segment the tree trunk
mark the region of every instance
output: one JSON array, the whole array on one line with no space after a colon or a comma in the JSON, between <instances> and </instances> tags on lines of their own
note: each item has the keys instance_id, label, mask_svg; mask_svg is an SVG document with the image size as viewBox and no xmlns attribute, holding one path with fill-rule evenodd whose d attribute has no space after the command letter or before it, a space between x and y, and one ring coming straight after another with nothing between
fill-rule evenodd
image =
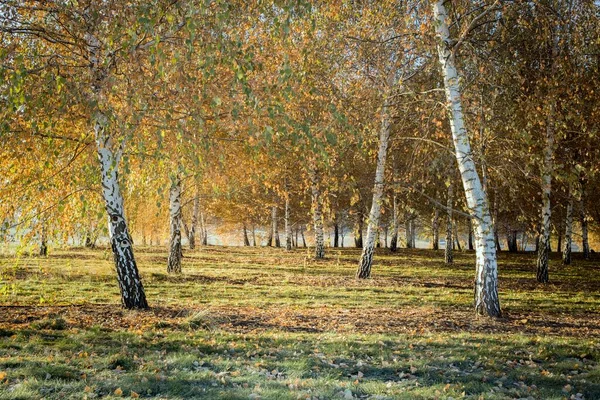
<instances>
[{"instance_id":1,"label":"tree trunk","mask_svg":"<svg viewBox=\"0 0 600 400\"><path fill-rule=\"evenodd\" d=\"M544 150L544 162L542 174L542 210L541 214L542 218L541 229L538 245L537 270L537 281L543 283L547 283L549 279L548 264L550 249L551 219L551 202L552 176L554 168L553 158L554 148L554 107L552 104L546 122L546 142Z\"/></svg>"},{"instance_id":2,"label":"tree trunk","mask_svg":"<svg viewBox=\"0 0 600 400\"><path fill-rule=\"evenodd\" d=\"M321 207L320 191L318 186L319 182L319 177L317 169L313 167L310 172L311 178L312 205L313 213L313 218L315 241L315 259L323 259L325 256L324 240L323 225L323 221Z\"/></svg>"},{"instance_id":3,"label":"tree trunk","mask_svg":"<svg viewBox=\"0 0 600 400\"><path fill-rule=\"evenodd\" d=\"M247 231L247 228L245 222L243 225L243 238L244 246L246 247L250 246L250 243Z\"/></svg>"},{"instance_id":4,"label":"tree trunk","mask_svg":"<svg viewBox=\"0 0 600 400\"><path fill-rule=\"evenodd\" d=\"M42 222L42 227L41 231L40 240L39 255L42 256L46 257L48 252L47 243L47 233L46 224Z\"/></svg>"},{"instance_id":5,"label":"tree trunk","mask_svg":"<svg viewBox=\"0 0 600 400\"><path fill-rule=\"evenodd\" d=\"M90 72L93 79L91 87L92 96L90 104L94 104L92 114L92 122L100 165L101 173L102 192L109 221L109 232L123 306L128 309L144 309L148 307L143 286L138 271L133 251L133 243L129 233L124 213L123 198L121 194L118 179L118 167L123 151L122 147L113 152L113 144L111 135L106 131L109 119L100 109L99 105L102 101L102 90L108 78L108 72L99 54L101 45L99 40L88 32L85 36Z\"/></svg>"},{"instance_id":6,"label":"tree trunk","mask_svg":"<svg viewBox=\"0 0 600 400\"><path fill-rule=\"evenodd\" d=\"M189 247L191 250L195 249L196 241L196 232L198 223L199 209L199 194L200 193L196 192L193 203L193 207L190 228L188 237Z\"/></svg>"},{"instance_id":7,"label":"tree trunk","mask_svg":"<svg viewBox=\"0 0 600 400\"><path fill-rule=\"evenodd\" d=\"M585 183L586 183L584 178L580 178L580 185L579 214L582 233L582 246L583 258L587 260L590 256L590 249L588 235L588 221L586 217L585 200Z\"/></svg>"},{"instance_id":8,"label":"tree trunk","mask_svg":"<svg viewBox=\"0 0 600 400\"><path fill-rule=\"evenodd\" d=\"M273 243L273 238L274 238L273 234L273 230L272 223L269 229L269 234L267 238L267 242L266 245L267 247L271 247Z\"/></svg>"},{"instance_id":9,"label":"tree trunk","mask_svg":"<svg viewBox=\"0 0 600 400\"><path fill-rule=\"evenodd\" d=\"M205 220L204 214L202 211L200 214L200 221L201 227L200 225L201 231L201 242L203 246L207 246L208 244L208 233Z\"/></svg>"},{"instance_id":10,"label":"tree trunk","mask_svg":"<svg viewBox=\"0 0 600 400\"><path fill-rule=\"evenodd\" d=\"M415 225L415 214L411 212L408 221L408 232L407 239L410 243L408 247L411 248L415 248L415 235L416 237L415 230L416 232Z\"/></svg>"},{"instance_id":11,"label":"tree trunk","mask_svg":"<svg viewBox=\"0 0 600 400\"><path fill-rule=\"evenodd\" d=\"M256 247L257 246L256 237L255 226L253 223L252 228L252 233L253 243L253 247Z\"/></svg>"},{"instance_id":12,"label":"tree trunk","mask_svg":"<svg viewBox=\"0 0 600 400\"><path fill-rule=\"evenodd\" d=\"M473 232L472 221L468 220L467 222L468 228L468 249L470 250L474 250L473 243Z\"/></svg>"},{"instance_id":13,"label":"tree trunk","mask_svg":"<svg viewBox=\"0 0 600 400\"><path fill-rule=\"evenodd\" d=\"M355 247L358 248L362 248L363 246L363 238L362 234L363 230L363 225L364 217L362 213L363 212L358 212L357 215L354 233L354 237Z\"/></svg>"},{"instance_id":14,"label":"tree trunk","mask_svg":"<svg viewBox=\"0 0 600 400\"><path fill-rule=\"evenodd\" d=\"M437 208L434 210L434 214L432 222L433 240L432 245L432 249L434 250L438 250L439 248L439 211Z\"/></svg>"},{"instance_id":15,"label":"tree trunk","mask_svg":"<svg viewBox=\"0 0 600 400\"><path fill-rule=\"evenodd\" d=\"M290 208L289 195L286 195L285 204L285 218L286 246L286 250L292 250L292 228L290 222Z\"/></svg>"},{"instance_id":16,"label":"tree trunk","mask_svg":"<svg viewBox=\"0 0 600 400\"><path fill-rule=\"evenodd\" d=\"M398 220L398 213L399 209L398 198L394 192L393 199L393 203L392 226L392 232L390 244L390 252L397 252L398 232L399 232L398 225L399 221Z\"/></svg>"},{"instance_id":17,"label":"tree trunk","mask_svg":"<svg viewBox=\"0 0 600 400\"><path fill-rule=\"evenodd\" d=\"M571 264L572 231L573 215L573 197L570 191L568 201L566 209L565 230L565 241L563 251L563 264L567 265Z\"/></svg>"},{"instance_id":18,"label":"tree trunk","mask_svg":"<svg viewBox=\"0 0 600 400\"><path fill-rule=\"evenodd\" d=\"M170 250L168 259L167 272L170 273L181 273L181 258L182 254L181 235L181 191L181 180L179 176L177 176L172 179L170 190L170 204L169 208L170 214Z\"/></svg>"},{"instance_id":19,"label":"tree trunk","mask_svg":"<svg viewBox=\"0 0 600 400\"><path fill-rule=\"evenodd\" d=\"M391 120L387 94L386 94L383 102L382 111L378 153L372 202L369 216L366 240L356 274L356 278L365 279L370 277L375 243L375 238L379 224L381 203L384 189L385 169L390 132Z\"/></svg>"},{"instance_id":20,"label":"tree trunk","mask_svg":"<svg viewBox=\"0 0 600 400\"><path fill-rule=\"evenodd\" d=\"M501 313L498 295L497 264L493 225L488 201L480 181L472 155L468 135L465 127L460 96L459 77L454 62L454 55L449 48L451 41L446 19L447 15L443 0L437 0L433 6L434 10L435 26L439 38L438 45L439 59L444 79L446 97L457 160L465 192L468 207L474 219L475 225L476 257L475 298L475 309L477 313L499 318Z\"/></svg>"},{"instance_id":21,"label":"tree trunk","mask_svg":"<svg viewBox=\"0 0 600 400\"><path fill-rule=\"evenodd\" d=\"M456 246L459 251L462 251L462 249L459 238L458 228L458 224L456 221L453 225L454 229L454 235L456 243Z\"/></svg>"},{"instance_id":22,"label":"tree trunk","mask_svg":"<svg viewBox=\"0 0 600 400\"><path fill-rule=\"evenodd\" d=\"M336 221L334 223L334 246L332 246L336 248L339 247L339 226L336 217Z\"/></svg>"},{"instance_id":23,"label":"tree trunk","mask_svg":"<svg viewBox=\"0 0 600 400\"><path fill-rule=\"evenodd\" d=\"M105 133L105 126L108 120L104 115L98 113L95 119L95 129L97 149L101 168L102 190L109 222L109 235L121 294L122 306L128 309L146 309L148 306L142 282L138 270L133 251L133 245L124 214L124 203L118 180L118 166L121 155L121 149L115 154L112 149L113 145L110 136Z\"/></svg>"},{"instance_id":24,"label":"tree trunk","mask_svg":"<svg viewBox=\"0 0 600 400\"><path fill-rule=\"evenodd\" d=\"M300 230L303 246L305 248L307 248L307 245L304 234L304 230L302 227L301 232Z\"/></svg>"},{"instance_id":25,"label":"tree trunk","mask_svg":"<svg viewBox=\"0 0 600 400\"><path fill-rule=\"evenodd\" d=\"M272 226L273 238L275 242L275 246L277 247L281 247L280 244L279 234L278 229L278 221L277 210L277 206L272 206Z\"/></svg>"},{"instance_id":26,"label":"tree trunk","mask_svg":"<svg viewBox=\"0 0 600 400\"><path fill-rule=\"evenodd\" d=\"M449 265L453 263L453 225L452 221L453 215L453 185L449 180L448 184L447 201L447 215L445 247L445 263Z\"/></svg>"}]
</instances>

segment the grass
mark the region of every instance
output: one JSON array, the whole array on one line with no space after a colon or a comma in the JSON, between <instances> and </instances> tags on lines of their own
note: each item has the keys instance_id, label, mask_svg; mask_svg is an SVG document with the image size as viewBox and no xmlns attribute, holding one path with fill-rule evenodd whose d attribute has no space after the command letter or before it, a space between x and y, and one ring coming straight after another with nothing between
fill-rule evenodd
<instances>
[{"instance_id":1,"label":"grass","mask_svg":"<svg viewBox=\"0 0 600 400\"><path fill-rule=\"evenodd\" d=\"M458 253L454 267L442 265L443 252L404 249L395 254L382 250L378 253L372 279L359 283L353 277L359 254L355 249L330 249L326 260L316 262L306 250L207 247L184 255L184 273L178 276L166 275L166 250L157 248L138 248L136 255L152 310L127 312L119 307L119 295L110 253L106 250L64 249L44 258L23 256L0 258L0 399L162 398L167 399L353 399L517 399L600 399L600 287L599 262L576 259L573 266L562 266L558 257L551 260L549 285L536 284L533 254L501 254L499 265L501 300L505 316L497 321L472 316L473 253Z\"/></svg>"}]
</instances>

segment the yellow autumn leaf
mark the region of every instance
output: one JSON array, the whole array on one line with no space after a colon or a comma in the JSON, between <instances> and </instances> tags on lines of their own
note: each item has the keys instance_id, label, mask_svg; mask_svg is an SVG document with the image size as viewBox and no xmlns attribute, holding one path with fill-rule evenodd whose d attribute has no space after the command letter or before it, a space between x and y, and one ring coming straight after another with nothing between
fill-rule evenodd
<instances>
[{"instance_id":1,"label":"yellow autumn leaf","mask_svg":"<svg viewBox=\"0 0 600 400\"><path fill-rule=\"evenodd\" d=\"M118 396L122 396L123 392L121 388L117 388L113 393L114 393L114 395Z\"/></svg>"},{"instance_id":2,"label":"yellow autumn leaf","mask_svg":"<svg viewBox=\"0 0 600 400\"><path fill-rule=\"evenodd\" d=\"M131 391L130 397L133 398L139 398L140 396L139 394L133 391Z\"/></svg>"}]
</instances>

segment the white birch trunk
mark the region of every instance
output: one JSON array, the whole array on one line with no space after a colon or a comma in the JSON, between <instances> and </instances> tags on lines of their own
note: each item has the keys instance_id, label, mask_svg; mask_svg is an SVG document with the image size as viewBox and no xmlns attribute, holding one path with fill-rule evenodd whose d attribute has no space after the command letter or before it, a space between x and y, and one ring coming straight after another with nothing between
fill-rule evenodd
<instances>
[{"instance_id":1,"label":"white birch trunk","mask_svg":"<svg viewBox=\"0 0 600 400\"><path fill-rule=\"evenodd\" d=\"M181 209L181 180L179 175L172 180L170 190L170 202L169 206L170 222L170 248L168 260L167 271L169 273L181 273L181 260L182 256L181 233L181 220L182 216Z\"/></svg>"},{"instance_id":2,"label":"white birch trunk","mask_svg":"<svg viewBox=\"0 0 600 400\"><path fill-rule=\"evenodd\" d=\"M546 123L546 141L544 151L544 162L542 170L542 205L541 214L542 220L538 246L537 269L537 281L543 283L547 283L549 279L548 266L548 262L550 250L551 216L551 202L552 176L554 169L554 164L553 159L555 135L554 128L554 105L551 104Z\"/></svg>"},{"instance_id":3,"label":"white birch trunk","mask_svg":"<svg viewBox=\"0 0 600 400\"><path fill-rule=\"evenodd\" d=\"M94 104L91 121L94 129L95 137L101 172L102 193L107 211L109 232L123 307L129 309L144 309L148 307L144 289L138 271L133 251L133 243L128 228L124 213L124 202L120 190L118 178L118 167L122 152L122 147L115 152L111 135L107 130L109 119L100 109L103 96L102 91L108 77L108 72L101 59L101 42L92 34L88 32L85 36L90 64L90 72L92 77L91 88L91 104Z\"/></svg>"},{"instance_id":4,"label":"white birch trunk","mask_svg":"<svg viewBox=\"0 0 600 400\"><path fill-rule=\"evenodd\" d=\"M571 264L572 237L573 211L573 198L570 192L569 197L566 209L565 230L565 236L563 254L563 264L567 265Z\"/></svg>"},{"instance_id":5,"label":"white birch trunk","mask_svg":"<svg viewBox=\"0 0 600 400\"><path fill-rule=\"evenodd\" d=\"M364 279L371 277L370 276L376 236L379 224L381 204L384 188L385 168L389 138L390 134L391 120L387 94L383 104L382 110L378 152L372 203L368 221L367 233L363 247L363 249L356 275L357 278Z\"/></svg>"},{"instance_id":6,"label":"white birch trunk","mask_svg":"<svg viewBox=\"0 0 600 400\"><path fill-rule=\"evenodd\" d=\"M497 262L494 232L488 201L479 178L473 159L468 135L465 126L460 95L459 78L454 61L454 56L449 47L451 42L447 21L447 14L444 4L444 0L438 0L433 5L436 32L439 39L437 44L441 69L444 80L446 99L456 156L465 192L468 207L474 219L476 247L475 307L477 313L499 318L501 314L498 293Z\"/></svg>"},{"instance_id":7,"label":"white birch trunk","mask_svg":"<svg viewBox=\"0 0 600 400\"><path fill-rule=\"evenodd\" d=\"M128 228L124 213L124 203L118 180L118 167L120 155L120 149L115 155L112 150L112 141L110 135L105 133L106 118L100 114L96 118L95 128L98 153L101 168L102 182L102 192L108 216L109 233L121 294L123 306L128 309L143 309L148 308L144 290L133 253L133 243Z\"/></svg>"},{"instance_id":8,"label":"white birch trunk","mask_svg":"<svg viewBox=\"0 0 600 400\"><path fill-rule=\"evenodd\" d=\"M313 211L313 222L315 234L315 259L323 259L325 256L324 237L323 226L323 220L321 208L320 189L319 191L318 184L319 178L317 168L312 168L310 172L311 176L312 207ZM303 240L306 248L306 246L304 239L304 235L302 235Z\"/></svg>"}]
</instances>

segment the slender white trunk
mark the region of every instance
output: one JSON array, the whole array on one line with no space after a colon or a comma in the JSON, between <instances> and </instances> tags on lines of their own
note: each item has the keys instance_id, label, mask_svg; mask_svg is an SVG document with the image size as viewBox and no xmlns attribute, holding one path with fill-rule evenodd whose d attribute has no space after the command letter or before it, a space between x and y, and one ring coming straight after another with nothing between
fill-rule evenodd
<instances>
[{"instance_id":1,"label":"slender white trunk","mask_svg":"<svg viewBox=\"0 0 600 400\"><path fill-rule=\"evenodd\" d=\"M550 249L551 217L551 202L552 176L554 169L554 164L553 160L555 136L554 105L550 105L550 109L546 123L546 141L544 151L544 163L542 169L542 205L541 214L542 220L538 246L537 271L537 278L538 282L545 283L549 281L548 264Z\"/></svg>"},{"instance_id":2,"label":"slender white trunk","mask_svg":"<svg viewBox=\"0 0 600 400\"><path fill-rule=\"evenodd\" d=\"M170 248L168 260L167 271L169 273L181 273L181 258L182 254L181 237L181 220L182 216L181 209L181 180L179 176L177 176L172 179L170 190L170 203L169 207L170 221Z\"/></svg>"},{"instance_id":3,"label":"slender white trunk","mask_svg":"<svg viewBox=\"0 0 600 400\"><path fill-rule=\"evenodd\" d=\"M573 210L573 197L570 191L568 201L566 209L565 230L565 237L563 253L563 264L567 265L571 264L572 237Z\"/></svg>"},{"instance_id":4,"label":"slender white trunk","mask_svg":"<svg viewBox=\"0 0 600 400\"><path fill-rule=\"evenodd\" d=\"M379 139L379 145L372 202L368 222L367 234L356 275L357 278L365 279L370 277L376 236L379 224L381 203L384 189L385 168L389 138L390 134L391 120L387 96L386 94L381 112L381 123Z\"/></svg>"},{"instance_id":5,"label":"slender white trunk","mask_svg":"<svg viewBox=\"0 0 600 400\"><path fill-rule=\"evenodd\" d=\"M454 195L453 190L453 185L451 181L448 181L447 198L447 221L446 225L445 254L445 264L453 264L453 199Z\"/></svg>"},{"instance_id":6,"label":"slender white trunk","mask_svg":"<svg viewBox=\"0 0 600 400\"><path fill-rule=\"evenodd\" d=\"M437 0L433 6L436 31L439 38L438 45L439 59L444 80L446 99L456 156L465 192L468 207L474 219L476 247L475 307L477 313L497 317L501 315L498 293L497 265L496 250L494 238L494 231L488 201L479 178L473 159L468 136L465 126L460 95L459 78L454 61L454 55L449 47L451 43L447 21L447 14L444 4L444 0Z\"/></svg>"},{"instance_id":7,"label":"slender white trunk","mask_svg":"<svg viewBox=\"0 0 600 400\"><path fill-rule=\"evenodd\" d=\"M325 256L324 240L323 225L323 221L321 207L320 191L318 185L319 178L317 169L312 167L310 172L311 178L312 205L313 211L313 220L315 235L315 259L323 259ZM304 234L303 236L303 242L304 240Z\"/></svg>"},{"instance_id":8,"label":"slender white trunk","mask_svg":"<svg viewBox=\"0 0 600 400\"><path fill-rule=\"evenodd\" d=\"M286 243L286 250L292 250L292 228L290 222L290 208L289 195L286 194L285 205L285 221Z\"/></svg>"}]
</instances>

